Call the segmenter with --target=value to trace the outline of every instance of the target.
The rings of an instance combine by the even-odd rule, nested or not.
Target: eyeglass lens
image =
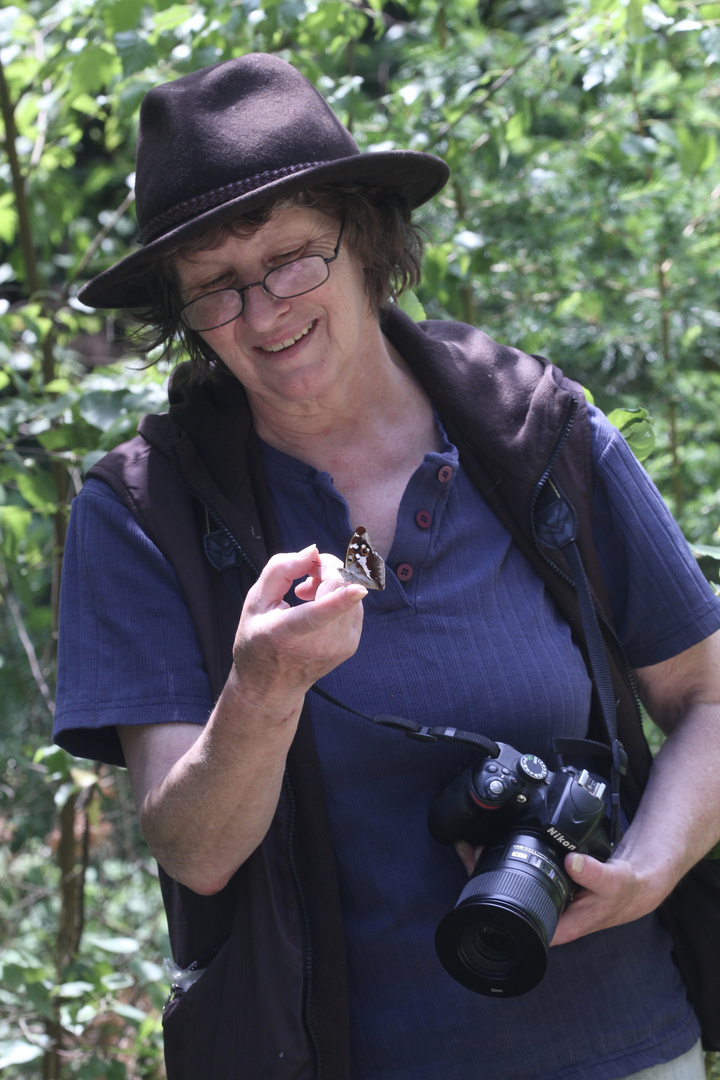
[[[259,285],[276,298],[285,299],[301,295],[318,287],[329,278],[329,264],[337,255],[337,247],[335,255],[330,259],[319,256],[305,256],[284,264],[269,272],[262,281],[246,287],[242,290],[228,289],[219,290],[202,296],[184,307],[181,313],[184,322],[193,330],[202,331],[213,329],[232,321],[240,316],[244,308],[244,296],[247,289]]]

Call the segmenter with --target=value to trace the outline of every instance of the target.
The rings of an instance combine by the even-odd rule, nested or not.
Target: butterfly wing
[[[367,532],[364,526],[359,526],[353,534],[347,548],[344,567],[340,572],[342,577],[348,582],[362,584],[366,589],[383,590],[385,586],[385,565],[383,559],[374,548]]]

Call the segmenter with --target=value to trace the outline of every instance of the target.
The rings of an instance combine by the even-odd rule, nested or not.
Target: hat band
[[[189,219],[271,182],[292,174],[327,164],[325,161],[312,161],[276,169],[264,171],[246,179],[231,183],[181,202],[158,215],[140,231],[140,244],[144,246]]]

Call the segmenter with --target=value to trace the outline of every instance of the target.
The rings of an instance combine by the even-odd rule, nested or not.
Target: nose
[[[271,325],[279,315],[285,311],[289,305],[290,300],[278,298],[267,292],[261,283],[257,283],[249,288],[244,294],[244,307],[242,317],[248,326],[258,329],[264,329]]]

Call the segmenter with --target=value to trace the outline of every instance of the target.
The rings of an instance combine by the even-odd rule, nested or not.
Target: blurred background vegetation
[[[454,171],[450,185],[419,217],[430,235],[420,302],[429,316],[462,319],[530,352],[542,352],[583,383],[606,411],[643,408],[653,419],[654,439],[643,413],[619,413],[712,581],[717,582],[720,538],[720,378],[718,276],[720,3],[684,0],[211,0],[183,5],[162,0],[28,0],[21,6],[0,6],[0,919],[0,1071],[10,1079],[160,1080],[163,1074],[159,1017],[167,983],[159,965],[168,951],[153,863],[139,837],[125,775],[50,747],[58,591],[67,510],[87,468],[102,452],[133,434],[141,413],[163,408],[166,371],[145,370],[123,343],[123,327],[75,300],[77,285],[133,248],[136,232],[132,201],[137,107],[148,87],[248,50],[274,52],[295,63],[321,90],[364,149],[407,147],[443,155]]]

